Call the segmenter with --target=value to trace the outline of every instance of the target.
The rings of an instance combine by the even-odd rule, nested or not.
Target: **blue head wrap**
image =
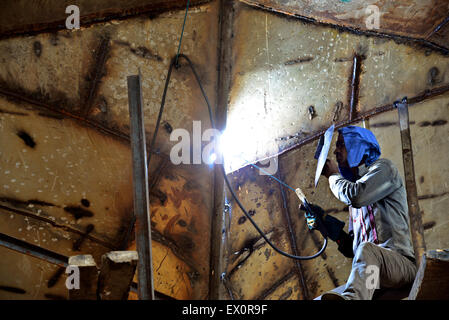
[[[358,166],[362,160],[365,155],[365,165],[369,166],[380,157],[381,153],[380,147],[373,133],[366,129],[355,126],[349,126],[338,129],[338,131],[343,137],[347,153],[347,157],[348,163],[351,168]],[[349,180],[354,181],[353,173],[349,174],[350,170],[339,167],[341,174]]]

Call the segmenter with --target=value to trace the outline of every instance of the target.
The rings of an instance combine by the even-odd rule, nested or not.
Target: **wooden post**
[[[449,250],[445,249],[445,250],[438,249],[436,250],[431,250],[424,254],[408,298],[410,300],[449,300],[449,275],[447,271],[449,268]]]
[[[99,298],[102,300],[127,300],[135,272],[138,260],[138,256],[136,251],[112,251],[102,256],[102,263],[99,276],[98,287]]]
[[[412,144],[411,140],[409,122],[408,102],[406,97],[403,100],[394,104],[398,110],[402,147],[405,181],[407,193],[407,198],[410,221],[410,226],[413,245],[415,253],[416,264],[419,267],[422,257],[426,250],[422,222],[421,211],[420,213],[415,177]]]
[[[153,270],[152,263],[151,233],[149,200],[147,159],[143,112],[143,103],[141,91],[141,82],[140,75],[127,76],[130,119],[130,128],[133,168],[133,183],[134,213],[136,217],[136,223],[135,227],[136,237],[136,242],[139,259],[138,264],[138,294],[140,300],[154,300]]]
[[[98,274],[98,270],[95,261],[91,255],[77,255],[69,258],[69,267],[77,267],[79,271],[79,289],[74,288],[69,290],[69,300],[97,300],[97,292]],[[69,272],[68,277],[72,276]]]

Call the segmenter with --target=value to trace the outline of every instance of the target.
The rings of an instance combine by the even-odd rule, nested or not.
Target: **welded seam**
[[[125,141],[130,142],[130,137],[122,132],[106,127],[96,121],[88,119],[84,117],[67,111],[62,108],[57,108],[46,103],[27,97],[23,93],[14,92],[6,88],[0,87],[0,93],[7,98],[9,98],[27,103],[42,109],[48,110],[55,113],[60,114],[66,117],[71,118],[79,122],[115,137]]]
[[[146,5],[134,8],[126,8],[115,11],[112,9],[105,9],[101,12],[97,12],[83,16],[80,16],[80,28],[86,28],[96,24],[101,24],[113,20],[124,20],[142,16],[148,19],[148,15],[156,15],[171,11],[180,10],[185,8],[185,3],[180,4],[178,5],[172,2],[171,6],[166,4],[164,7],[164,2],[170,2],[168,1],[161,1],[159,4],[160,8],[155,8],[153,4]],[[63,30],[67,30],[65,17],[64,19],[46,23],[41,23],[29,24],[6,31],[0,34],[0,40],[17,37],[32,36],[44,33],[56,32]],[[196,8],[211,2],[211,0],[196,0],[194,4],[190,4],[190,8]]]
[[[275,14],[279,14],[285,17],[286,16],[294,18],[304,22],[327,27],[330,27],[337,30],[349,32],[353,34],[371,37],[386,38],[400,42],[410,46],[410,43],[414,43],[428,49],[436,51],[444,55],[449,55],[449,48],[444,47],[424,38],[416,38],[371,30],[365,30],[352,27],[339,25],[327,22],[323,22],[315,19],[298,14],[292,13],[276,8],[271,7],[251,1],[239,0],[241,2],[253,8],[271,12]]]
[[[335,129],[336,129],[355,123],[362,121],[365,119],[369,119],[382,113],[390,111],[395,109],[393,103],[377,107],[376,107],[362,113],[360,113],[352,120],[345,120],[341,122],[335,124]],[[320,138],[326,132],[327,128],[316,132],[312,134],[292,145],[271,156],[263,158],[257,160],[257,162],[269,159],[278,156],[282,155],[287,152],[294,150],[314,141]],[[426,90],[422,93],[412,98],[408,99],[409,106],[426,101],[449,92],[449,84],[435,89],[430,90]]]
[[[226,255],[228,234],[226,226],[225,185],[224,178],[219,168],[215,165],[214,169],[213,209],[210,226],[211,241],[209,259],[209,299],[220,299],[220,285],[222,283],[232,301],[234,298],[232,289],[227,277],[226,272],[228,267],[229,259]],[[217,49],[217,75],[215,116],[216,128],[221,130],[225,127],[227,114],[227,104],[231,85],[232,55],[232,40],[234,13],[234,2],[230,0],[219,0],[218,44]]]
[[[91,77],[90,81],[91,83],[85,103],[84,102],[85,107],[84,112],[81,113],[86,117],[89,115],[91,109],[98,91],[99,84],[103,76],[105,65],[109,51],[110,47],[110,37],[108,33],[101,37],[101,41],[97,49],[93,67],[90,77]]]
[[[289,236],[290,242],[294,255],[298,256],[299,252],[297,247],[295,234],[293,229],[292,222],[285,192],[282,186],[278,182],[277,184],[279,188],[282,200],[283,211],[285,218],[286,223]],[[295,260],[295,267],[299,282],[305,299],[309,299],[309,295],[307,286],[305,281],[301,264],[299,260]],[[283,180],[281,173],[280,163],[278,161],[278,179]]]
[[[293,271],[291,271],[277,281],[269,288],[263,291],[255,300],[264,300],[285,282],[292,278],[295,274],[295,272]]]
[[[130,136],[120,131],[104,126],[100,122],[86,118],[86,117],[72,113],[61,108],[57,108],[54,106],[48,104],[28,97],[23,93],[15,92],[9,89],[0,86],[0,95],[3,95],[6,99],[10,99],[27,103],[39,109],[44,109],[71,119],[76,121],[78,123],[97,130],[106,134],[106,135],[124,142],[130,143]],[[154,151],[151,153],[159,156],[164,159],[169,159],[169,156],[162,153],[158,151]],[[149,147],[147,147],[148,154],[150,151]]]

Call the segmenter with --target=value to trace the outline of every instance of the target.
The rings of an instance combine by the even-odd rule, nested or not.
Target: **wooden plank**
[[[409,295],[409,300],[445,300],[449,299],[449,274],[447,271],[449,268],[449,249],[443,250],[433,250],[423,254],[422,261],[417,273],[416,277]]]
[[[102,256],[102,263],[99,276],[98,287],[99,298],[102,300],[127,300],[138,261],[138,255],[136,251],[111,251]]]
[[[98,269],[92,255],[79,255],[75,256],[69,257],[69,268],[74,266],[78,267],[79,273],[79,289],[69,289],[69,300],[97,300]],[[72,276],[69,273],[68,277]]]
[[[146,147],[141,84],[140,74],[128,77],[128,94],[129,104],[131,141],[133,168],[133,193],[134,213],[136,217],[136,222],[135,226],[137,250],[139,255],[138,272],[138,285],[139,299],[144,300],[154,300],[154,293],[151,239],[149,196],[148,177]]]
[[[423,255],[425,253],[426,247],[424,239],[424,232],[423,230],[421,213],[419,206],[415,176],[412,145],[410,131],[408,104],[407,98],[405,98],[399,103],[394,103],[398,110],[401,138],[405,180],[410,221],[410,228],[417,266],[419,266]]]

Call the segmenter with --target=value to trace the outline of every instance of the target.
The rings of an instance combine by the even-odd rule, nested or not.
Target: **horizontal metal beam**
[[[5,98],[14,100],[24,102],[41,109],[47,110],[52,112],[77,121],[78,122],[88,126],[96,129],[116,138],[129,142],[130,140],[129,136],[117,130],[109,128],[96,121],[92,120],[80,115],[73,113],[62,108],[53,106],[49,104],[27,97],[27,95],[21,92],[16,92],[12,90],[0,86],[0,94],[4,96]]]
[[[0,208],[7,211],[44,222],[49,224],[56,228],[60,228],[68,232],[74,233],[83,236],[91,241],[103,246],[106,248],[113,250],[126,250],[127,248],[123,246],[118,246],[111,243],[106,240],[91,235],[68,226],[59,224],[50,219],[48,219],[42,216],[38,216],[30,212],[16,208],[13,208],[0,204]],[[157,242],[168,248],[172,251],[175,256],[185,263],[194,271],[196,271],[196,266],[195,261],[186,255],[181,248],[177,245],[175,241],[162,235],[158,230],[154,229],[151,234],[152,240]]]
[[[355,123],[365,120],[385,112],[391,111],[395,109],[393,101],[393,103],[370,109],[370,110],[360,113],[356,117],[351,120],[345,120],[335,124],[335,129],[336,129]],[[296,143],[284,149],[279,152],[268,157],[263,159],[259,159],[256,161],[262,161],[274,157],[279,156],[283,154],[301,147],[318,139],[326,132],[327,128],[316,132],[302,139]],[[409,106],[415,104],[426,101],[435,97],[449,92],[449,84],[431,90],[427,90],[420,94],[409,99],[408,100]]]
[[[115,129],[110,128],[97,121],[88,118],[79,114],[74,113],[66,110],[64,108],[56,107],[50,104],[28,97],[26,93],[19,92],[0,86],[0,95],[2,95],[7,99],[24,102],[39,109],[47,110],[53,113],[58,114],[66,118],[70,118],[80,124],[97,130],[106,134],[111,137],[124,142],[130,143],[130,136],[127,134]],[[164,159],[170,159],[168,155],[157,151],[153,151],[152,154],[160,157]]]
[[[0,246],[2,246],[15,251],[21,253],[37,258],[62,267],[68,267],[68,257],[59,254],[49,250],[40,247],[18,239],[9,236],[4,234],[0,233]]]
[[[79,9],[79,15],[80,27],[87,27],[97,23],[101,23],[112,20],[120,20],[142,15],[154,16],[163,12],[173,10],[183,10],[186,6],[187,0],[129,0],[125,1],[107,0],[98,1],[84,0],[79,0],[75,1],[65,0],[29,1],[7,0],[3,0],[0,6],[0,39],[37,34],[47,32],[53,32],[66,29],[66,20],[70,15],[65,12],[67,6],[72,5],[77,5]],[[204,4],[212,0],[190,0],[190,6],[192,7]],[[21,19],[14,19],[19,16]]]
[[[103,246],[109,249],[115,250],[119,250],[118,247],[104,240],[97,237],[93,236],[89,233],[84,232],[67,225],[63,225],[41,215],[39,216],[31,212],[22,209],[14,208],[9,207],[2,204],[0,204],[0,213],[2,209],[3,210],[15,213],[16,214],[34,219],[50,224],[52,227],[61,229],[79,235]]]
[[[54,252],[37,246],[29,243],[9,236],[4,234],[0,233],[0,245],[11,250],[48,262],[59,266],[65,269],[68,265],[69,258]],[[161,300],[175,300],[175,299],[162,293],[155,291],[156,299]],[[137,283],[133,282],[131,286],[131,291],[137,292]]]
[[[349,32],[353,34],[374,37],[389,39],[408,45],[414,44],[427,49],[438,52],[444,55],[449,55],[449,48],[444,47],[424,38],[415,38],[396,34],[356,28],[348,26],[340,25],[328,22],[319,21],[315,18],[309,17],[277,8],[260,4],[253,1],[245,0],[241,0],[239,1],[253,8],[263,10],[297,19],[304,22],[333,28],[339,30],[337,31]]]

